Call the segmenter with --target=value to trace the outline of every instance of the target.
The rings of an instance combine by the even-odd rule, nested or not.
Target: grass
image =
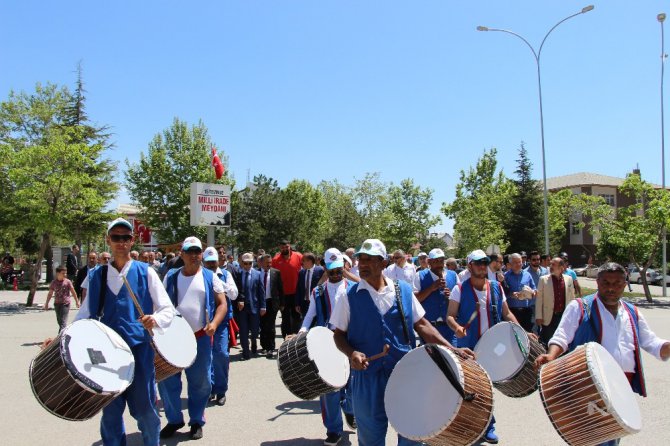
[[[646,297],[644,293],[634,292],[624,292],[623,297],[634,298],[644,298]],[[594,289],[582,286],[581,288],[583,296],[587,296],[593,294],[597,292],[597,289]]]

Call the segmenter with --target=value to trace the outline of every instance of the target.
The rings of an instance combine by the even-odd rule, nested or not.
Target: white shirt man
[[[177,288],[178,292],[176,309],[189,324],[194,332],[197,332],[205,327],[205,313],[206,307],[205,303],[206,295],[205,285],[202,270],[192,276],[184,276],[181,271],[177,278]],[[224,293],[227,289],[217,275],[213,275],[212,279],[214,292],[219,293]],[[167,287],[167,276],[163,284]]]

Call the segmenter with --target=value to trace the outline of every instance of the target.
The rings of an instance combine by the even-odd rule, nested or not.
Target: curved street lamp
[[[543,113],[542,91],[540,61],[543,47],[548,37],[559,25],[572,18],[590,11],[594,9],[594,5],[587,5],[578,12],[567,17],[561,20],[552,27],[545,35],[537,51],[524,37],[512,31],[503,29],[491,28],[484,26],[477,26],[477,31],[495,31],[510,34],[522,40],[530,49],[535,59],[537,70],[537,76],[539,99],[540,122],[541,132],[542,168],[543,174],[543,185],[544,191],[543,195],[544,203],[544,225],[545,247],[545,253],[549,255],[549,235],[548,212],[548,195],[546,177],[545,144],[544,132]]]

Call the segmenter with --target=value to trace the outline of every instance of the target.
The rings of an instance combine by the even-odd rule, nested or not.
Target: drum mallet
[[[390,345],[389,344],[385,344],[382,352],[379,353],[365,359],[369,362],[379,359],[387,355],[390,349]]]

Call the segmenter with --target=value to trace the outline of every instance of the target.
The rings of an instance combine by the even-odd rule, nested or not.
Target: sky
[[[335,179],[349,186],[368,172],[380,172],[383,180],[398,183],[405,177],[434,190],[433,213],[454,197],[460,171],[474,165],[485,149],[497,148],[500,167],[512,177],[520,143],[525,142],[537,179],[542,179],[539,111],[536,63],[529,48],[519,38],[500,32],[477,32],[478,25],[515,31],[538,48],[547,30],[590,3],[566,0],[372,1],[339,0],[137,1],[100,2],[63,0],[58,2],[0,0],[0,100],[5,100],[11,90],[32,92],[37,82],[74,86],[78,61],[82,63],[89,117],[98,124],[111,126],[115,148],[107,155],[125,169],[125,159],[135,163],[154,135],[171,126],[174,116],[191,123],[203,120],[216,146],[229,157],[228,171],[241,183],[259,173],[277,179],[282,187],[295,178],[312,182]],[[639,164],[644,180],[661,183],[661,27],[655,16],[669,6],[667,2],[610,0],[594,4],[596,9],[564,22],[549,35],[541,55],[547,177],[588,171],[622,178]],[[436,230],[452,231],[453,222],[445,220]],[[123,191],[116,202],[130,202]]]

